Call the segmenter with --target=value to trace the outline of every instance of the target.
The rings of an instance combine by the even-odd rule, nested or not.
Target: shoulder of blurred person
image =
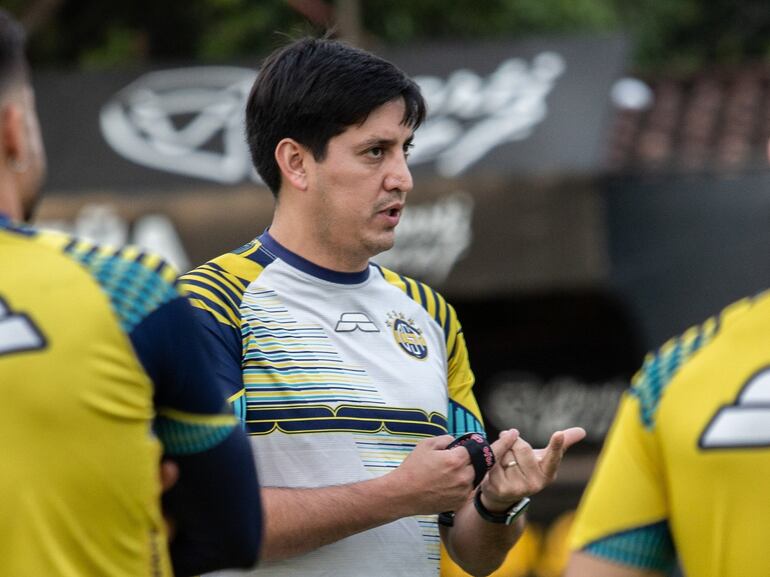
[[[646,575],[648,571],[664,574],[680,562],[686,575],[705,577],[730,574],[758,576],[768,574],[770,563],[762,552],[770,526],[770,503],[758,497],[765,493],[765,480],[770,473],[770,414],[767,403],[770,398],[770,352],[765,343],[770,324],[770,293],[735,302],[716,316],[680,335],[649,355],[623,399],[597,467],[581,502],[572,536],[573,557],[567,575]],[[747,518],[763,519],[748,524]]]

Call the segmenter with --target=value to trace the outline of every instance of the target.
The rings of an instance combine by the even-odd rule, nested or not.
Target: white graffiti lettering
[[[100,123],[103,137],[118,154],[142,166],[226,184],[237,184],[247,180],[260,181],[251,163],[244,137],[243,112],[250,87],[257,73],[251,69],[234,67],[198,67],[152,72],[141,77],[116,94],[101,110]],[[494,148],[508,142],[525,140],[547,116],[546,98],[566,68],[565,60],[555,52],[544,52],[535,56],[530,64],[519,58],[505,60],[486,79],[467,69],[457,70],[445,80],[432,76],[415,77],[428,103],[429,116],[418,134],[411,159],[412,164],[435,162],[435,169],[441,176],[454,177],[465,172]]]

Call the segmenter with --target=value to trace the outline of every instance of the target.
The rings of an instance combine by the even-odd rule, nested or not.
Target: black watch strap
[[[531,501],[530,497],[525,497],[513,505],[503,513],[494,513],[488,510],[483,504],[481,500],[481,488],[475,492],[474,499],[474,505],[479,515],[487,522],[500,524],[511,525],[526,509],[529,505]]]

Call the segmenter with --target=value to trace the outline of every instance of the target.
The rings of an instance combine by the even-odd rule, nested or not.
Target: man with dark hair
[[[530,497],[553,480],[564,451],[585,434],[580,428],[555,433],[546,449],[534,450],[511,429],[491,446],[497,461],[474,493],[475,475],[470,449],[445,450],[455,436],[474,432],[476,441],[484,439],[464,337],[454,309],[430,287],[373,264],[370,258],[391,247],[412,180],[406,161],[415,130],[425,118],[425,104],[416,84],[391,64],[371,54],[332,40],[301,39],[272,54],[264,63],[246,106],[247,136],[255,166],[277,199],[271,228],[241,248],[194,269],[182,278],[218,356],[220,376],[230,385],[230,399],[249,432],[262,481],[266,523],[261,574],[278,576],[417,577],[438,575],[440,537],[455,560],[472,574],[485,575],[498,567],[522,530],[521,515]]]
[[[6,13],[0,9],[0,270],[0,383],[4,387],[0,409],[0,450],[3,460],[0,478],[0,574],[61,577],[129,577],[187,575],[226,567],[253,566],[257,556],[261,530],[260,500],[248,442],[229,410],[207,358],[200,332],[185,297],[176,289],[175,272],[159,258],[130,246],[119,250],[100,246],[62,234],[40,231],[21,223],[32,216],[45,170],[45,160],[24,53],[24,30]],[[159,471],[161,452],[175,461],[181,478],[166,496],[175,536],[169,549],[161,512]]]

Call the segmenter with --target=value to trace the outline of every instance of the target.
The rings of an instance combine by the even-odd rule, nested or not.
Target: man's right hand
[[[411,514],[431,514],[459,509],[471,498],[475,474],[468,451],[461,446],[445,450],[454,439],[451,435],[432,437],[419,442],[398,468],[390,474],[396,476],[405,493],[413,496],[416,510]]]

